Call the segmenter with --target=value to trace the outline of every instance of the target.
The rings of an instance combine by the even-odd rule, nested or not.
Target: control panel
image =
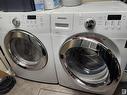
[[[120,30],[125,29],[127,23],[126,16],[127,15],[122,15],[118,13],[113,14],[99,13],[92,13],[88,14],[80,14],[79,17],[79,19],[76,18],[78,18],[76,15],[75,18],[75,22],[73,23],[77,23],[78,21],[79,28],[89,31],[90,30],[105,31],[122,31]]]
[[[12,22],[12,23],[16,28],[21,27],[30,27],[34,28],[43,27],[45,22],[44,21],[44,17],[39,15],[40,16],[36,15],[24,15],[20,16],[17,16],[12,18],[11,16]],[[48,18],[48,17],[47,16],[47,18]],[[48,22],[48,21],[47,20],[47,22]]]
[[[48,14],[46,14],[42,12],[28,12],[22,13],[22,12],[20,13],[8,13],[2,14],[2,18],[3,24],[1,24],[1,27],[11,30],[17,28],[15,29],[20,29],[35,33],[50,33],[50,15]],[[8,22],[8,26],[7,24]]]
[[[118,31],[116,30],[120,31],[122,27],[122,21],[123,23],[126,19],[127,18],[123,16],[122,18],[122,15],[108,15],[106,18],[104,25],[104,29],[109,30],[114,30]]]

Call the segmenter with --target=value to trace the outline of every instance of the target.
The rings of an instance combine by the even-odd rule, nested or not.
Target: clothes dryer
[[[57,83],[57,80],[55,68],[53,57],[53,54],[51,46],[50,24],[50,15],[46,12],[18,12],[10,12],[12,13],[7,12],[9,13],[4,13],[0,15],[0,19],[2,20],[2,25],[0,25],[2,39],[1,41],[1,45],[6,57],[17,76],[27,79],[40,82],[53,83]]]

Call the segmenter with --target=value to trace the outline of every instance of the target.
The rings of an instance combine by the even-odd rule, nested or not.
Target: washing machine
[[[117,86],[120,81],[127,62],[127,32],[126,34],[127,28],[127,5],[119,1],[107,1],[103,2],[94,2],[86,3],[76,8],[71,12],[68,11],[68,8],[64,7],[65,8],[60,8],[65,11],[60,11],[60,9],[58,11],[54,11],[51,16],[51,22],[52,28],[51,26],[52,31],[53,47],[54,54],[56,67],[58,78],[59,84],[66,87],[78,90],[96,94],[112,95],[114,92]]]
[[[10,65],[17,76],[30,80],[41,82],[50,83],[57,83],[57,80],[55,68],[53,57],[53,54],[51,46],[50,24],[50,16],[48,12],[10,12],[6,13],[2,12],[4,13],[0,15],[1,23],[2,23],[0,26],[2,39],[1,42],[1,46]]]

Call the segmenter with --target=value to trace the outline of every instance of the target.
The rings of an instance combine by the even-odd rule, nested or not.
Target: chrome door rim
[[[7,52],[10,57],[14,62],[16,64],[25,69],[32,70],[40,70],[46,66],[48,60],[48,56],[47,51],[45,47],[42,43],[37,37],[30,33],[24,30],[19,29],[15,29],[10,31],[9,31],[7,35],[5,37],[4,42],[5,48]],[[34,61],[26,60],[19,55],[17,57],[16,53],[15,55],[11,48],[11,41],[16,38],[23,39],[27,39],[28,37],[34,39],[37,43],[35,44],[39,45],[37,46],[41,48],[41,53],[42,57],[41,55],[40,60]]]
[[[81,85],[87,86],[91,88],[91,87],[95,89],[97,89],[101,87],[104,87],[111,86],[116,82],[120,80],[121,72],[120,66],[119,62],[120,64],[119,60],[116,59],[119,59],[119,56],[116,56],[119,54],[114,54],[114,51],[113,53],[111,48],[111,50],[105,45],[105,41],[104,43],[103,40],[97,38],[97,39],[95,38],[99,35],[100,36],[102,36],[102,39],[104,37],[104,39],[109,39],[106,37],[99,34],[93,33],[89,33],[85,32],[87,33],[80,33],[72,36],[67,39],[62,45],[60,49],[59,54],[60,61],[63,67],[68,74],[71,75],[71,76],[74,80]],[[115,59],[115,61],[117,61],[114,68],[117,68],[118,72],[117,77],[114,77],[116,78],[110,81],[110,82],[108,81],[106,85],[104,84],[100,84],[97,82],[99,84],[95,84],[93,83],[97,81],[88,81],[90,82],[83,81],[72,72],[68,66],[68,64],[66,62],[66,52],[70,49],[76,47],[82,47],[78,44],[78,41],[82,41],[80,40],[91,42],[94,44],[92,45],[87,47],[87,44],[84,45],[86,46],[82,46],[84,49],[84,47],[87,48],[91,48],[92,50],[96,50],[96,45],[98,45],[98,44],[103,47],[107,50],[109,50],[109,53],[111,53]],[[109,76],[106,78],[110,77],[111,79],[111,76]],[[117,47],[116,51],[118,49]],[[114,44],[113,41],[112,43]]]

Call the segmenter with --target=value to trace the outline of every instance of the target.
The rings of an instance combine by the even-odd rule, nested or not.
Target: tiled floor
[[[51,84],[47,84],[41,83],[33,82],[18,78],[16,78],[17,82],[17,83],[13,89],[7,94],[5,95],[95,95],[93,94],[85,93],[73,90],[57,85],[52,84],[51,86]],[[123,89],[127,88],[127,84],[126,86],[125,83],[124,84],[120,84],[120,85],[116,91],[114,95],[122,95],[121,93],[121,89]]]

